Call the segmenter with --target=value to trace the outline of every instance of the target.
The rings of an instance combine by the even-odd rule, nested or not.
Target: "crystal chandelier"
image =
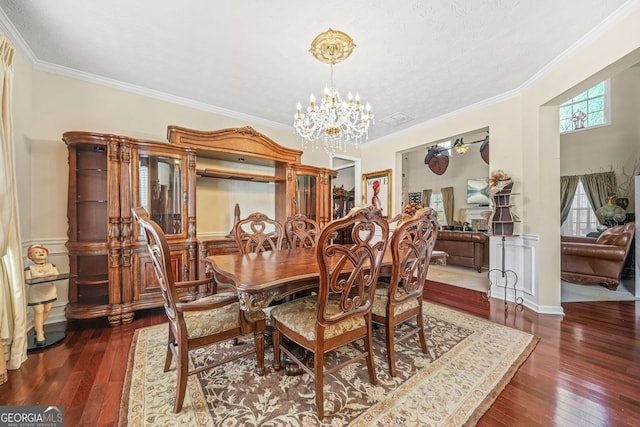
[[[369,126],[375,121],[369,104],[363,107],[358,93],[354,96],[349,92],[345,101],[333,84],[333,66],[349,57],[355,45],[350,37],[343,32],[330,29],[314,38],[310,51],[317,60],[331,65],[331,86],[325,87],[321,101],[317,103],[315,96],[311,93],[309,105],[303,113],[301,103],[297,103],[297,111],[294,116],[294,131],[303,142],[303,146],[310,145],[312,150],[323,147],[328,153],[345,152],[347,143],[351,142],[356,145],[360,144],[363,136],[368,137]]]

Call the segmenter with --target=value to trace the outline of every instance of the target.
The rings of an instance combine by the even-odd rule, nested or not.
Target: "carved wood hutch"
[[[209,254],[238,250],[232,237],[198,241],[196,231],[196,178],[270,182],[275,184],[275,201],[276,219],[283,224],[289,215],[303,213],[323,225],[331,220],[331,181],[336,175],[335,171],[301,164],[302,151],[283,147],[250,127],[226,129],[207,132],[168,126],[168,142],[150,141],[123,136],[85,132],[67,132],[62,136],[69,150],[69,197],[68,204],[70,273],[78,276],[70,280],[66,314],[68,319],[84,319],[106,316],[113,327],[133,321],[135,311],[162,306],[163,302],[151,262],[147,254],[143,237],[131,219],[131,207],[143,206],[163,229],[170,245],[174,275],[181,280],[191,280],[204,275],[202,260]],[[196,168],[196,157],[218,159],[272,167],[273,174],[253,173],[244,169],[236,171]],[[198,298],[195,288],[183,296],[188,299]]]

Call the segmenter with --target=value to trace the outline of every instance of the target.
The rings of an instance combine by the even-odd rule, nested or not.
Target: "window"
[[[568,217],[562,225],[561,230],[562,235],[587,237],[585,236],[590,232],[596,231],[596,227],[600,224],[597,219],[588,199],[581,180],[579,180]]]
[[[435,193],[431,195],[430,203],[430,207],[436,211],[438,215],[438,223],[442,226],[447,225],[445,218],[443,202],[441,193]]]
[[[560,133],[564,133],[571,132],[585,128],[605,125],[609,123],[609,80],[600,83],[560,105]]]
[[[451,140],[447,140],[449,141],[444,141],[440,143],[437,144],[437,146],[442,148],[445,149],[450,149],[452,145]]]

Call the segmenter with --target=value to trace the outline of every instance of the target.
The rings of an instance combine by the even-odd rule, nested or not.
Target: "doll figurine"
[[[48,282],[49,283],[34,284],[29,287],[28,301],[27,305],[33,307],[34,313],[35,345],[40,348],[46,344],[46,340],[44,332],[44,323],[51,310],[53,303],[57,298],[57,291],[54,283]],[[25,279],[58,275],[59,273],[55,265],[47,262],[47,258],[49,252],[47,248],[41,245],[31,245],[27,251],[27,257],[34,263],[24,269]]]

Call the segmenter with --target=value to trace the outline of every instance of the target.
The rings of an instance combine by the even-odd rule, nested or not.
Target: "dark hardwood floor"
[[[482,426],[640,426],[640,301],[581,303],[564,303],[565,316],[540,315],[527,309],[518,312],[510,303],[506,312],[504,302],[500,300],[484,301],[482,293],[454,286],[429,283],[425,290],[426,299],[462,310],[513,327],[535,334],[541,338],[535,350],[477,425]],[[31,352],[21,369],[9,372],[9,383],[0,386],[0,405],[64,405],[66,426],[112,426],[116,421],[130,345],[135,329],[164,322],[163,311],[149,310],[138,314],[132,324],[115,328],[109,327],[105,319],[70,323],[66,325],[67,336],[63,342],[44,350]],[[52,325],[48,329],[59,329],[65,325]]]

